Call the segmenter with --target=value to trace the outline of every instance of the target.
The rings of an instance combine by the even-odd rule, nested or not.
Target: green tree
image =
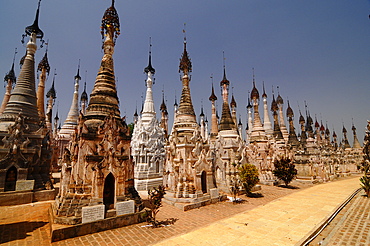
[[[274,163],[275,170],[273,170],[273,173],[276,177],[284,182],[286,187],[287,187],[290,182],[296,177],[297,173],[297,169],[296,169],[294,164],[293,164],[291,159],[282,157],[284,158],[278,159],[275,160]]]
[[[130,123],[129,125],[128,123],[129,134],[130,132],[130,137],[132,137],[133,132],[135,124],[134,123]]]
[[[240,181],[243,186],[245,190],[247,195],[250,195],[252,189],[259,181],[259,174],[257,168],[252,164],[246,163],[238,168],[239,170],[239,175]]]

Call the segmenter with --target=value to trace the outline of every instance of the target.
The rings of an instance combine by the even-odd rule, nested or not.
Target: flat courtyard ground
[[[239,196],[246,201],[239,204],[234,204],[230,202],[222,202],[184,212],[170,205],[164,203],[157,216],[159,220],[163,220],[167,218],[174,218],[178,219],[174,225],[158,228],[147,227],[147,223],[143,223],[115,229],[52,243],[53,245],[148,245],[161,242],[163,240],[195,230],[199,228],[204,227],[212,223],[229,217],[267,204],[274,200],[316,185],[309,183],[303,183],[294,181],[289,188],[262,185],[262,190],[258,191],[256,197]],[[50,245],[50,227],[48,221],[47,211],[52,201],[14,206],[0,206],[0,244],[9,245]]]

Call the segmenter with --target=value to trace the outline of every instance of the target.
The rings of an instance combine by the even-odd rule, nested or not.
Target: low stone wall
[[[50,207],[48,212],[49,214],[50,232],[51,238],[51,242],[54,242],[70,238],[77,237],[89,234],[121,227],[139,223],[145,222],[147,218],[147,212],[144,210],[137,213],[123,215],[87,223],[74,225],[63,225],[54,223],[54,217],[52,207]]]
[[[1,192],[0,195],[0,206],[9,206],[25,204],[35,202],[54,200],[56,196],[57,192],[57,190],[53,189],[53,190],[31,191],[21,191]]]

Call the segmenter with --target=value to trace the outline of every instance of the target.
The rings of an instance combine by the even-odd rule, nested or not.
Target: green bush
[[[276,177],[284,182],[286,187],[293,179],[294,179],[297,174],[297,171],[294,164],[292,163],[291,159],[287,158],[282,158],[279,160],[275,160],[274,163],[275,170],[273,170],[273,173]]]
[[[259,174],[257,168],[252,164],[247,163],[239,167],[239,175],[240,181],[243,186],[245,190],[247,195],[248,195],[251,193],[251,189],[259,182]]]

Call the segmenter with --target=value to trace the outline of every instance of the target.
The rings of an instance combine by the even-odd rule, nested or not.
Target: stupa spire
[[[15,57],[17,53],[17,48],[15,48],[15,52],[14,53],[12,66],[9,72],[5,75],[4,80],[4,81],[6,85],[6,89],[2,104],[1,103],[0,111],[0,115],[2,114],[5,109],[6,105],[8,102],[10,98],[12,88],[16,81],[16,78],[14,70]]]
[[[145,100],[143,105],[143,109],[141,113],[142,114],[141,118],[142,122],[149,122],[154,118],[156,117],[156,114],[154,105],[152,87],[154,83],[153,78],[155,71],[151,64],[151,49],[152,45],[151,43],[151,39],[150,37],[149,56],[149,62],[148,66],[144,69],[144,71],[147,75],[146,84],[147,89],[146,92]]]
[[[45,122],[46,120],[46,125],[50,132],[51,132],[52,128],[52,111],[56,97],[55,82],[55,78],[57,74],[56,71],[56,69],[54,69],[54,72],[52,85],[48,92],[47,91],[46,97],[48,98],[47,103],[46,117]]]
[[[85,76],[84,89],[82,93],[81,94],[80,100],[81,104],[81,111],[84,116],[86,112],[86,108],[88,101],[88,96],[86,90],[86,83],[87,71],[85,71]]]
[[[353,122],[352,122],[353,139],[353,148],[357,148],[359,149],[361,148],[361,144],[359,142],[357,137],[356,128]],[[353,119],[351,120],[353,121]]]
[[[78,124],[79,114],[79,100],[78,102],[79,96],[79,83],[81,79],[80,74],[79,76],[80,66],[80,59],[79,61],[77,73],[74,77],[75,81],[74,86],[74,90],[72,102],[66,119],[59,133],[59,136],[63,136],[70,139],[74,132]]]
[[[38,67],[37,71],[41,72],[39,76],[39,82],[37,92],[37,105],[38,111],[40,118],[41,122],[45,120],[45,104],[44,100],[45,96],[45,83],[47,78],[47,74],[48,76],[50,72],[50,66],[48,60],[47,54],[48,50],[48,42],[47,45],[45,53],[43,58],[38,65]]]
[[[264,80],[263,82],[263,95],[262,95],[264,111],[264,122],[263,126],[267,136],[271,137],[273,135],[272,124],[270,120],[268,109],[267,96],[266,92],[265,91]]]
[[[217,100],[217,96],[215,95],[214,90],[213,81],[212,82],[212,87],[211,94],[209,98],[212,104],[212,108],[211,123],[211,130],[210,135],[212,140],[217,136],[218,130],[218,123],[216,109],[215,101]],[[210,78],[213,80],[212,74]]]
[[[31,131],[38,129],[40,120],[38,113],[35,86],[35,62],[34,58],[37,48],[36,39],[42,39],[44,34],[39,27],[38,24],[40,5],[41,0],[39,0],[35,19],[32,25],[25,28],[25,34],[22,35],[22,40],[24,43],[24,37],[29,36],[30,38],[27,44],[27,53],[19,76],[17,82],[3,113],[0,117],[0,122],[3,122],[3,124],[0,123],[0,130],[6,130],[8,125],[15,121],[20,113],[25,117],[25,123],[28,124]]]
[[[230,109],[228,101],[228,94],[229,86],[230,82],[228,81],[226,77],[226,73],[225,62],[223,62],[223,78],[221,82],[220,81],[220,85],[222,89],[223,102],[222,107],[222,113],[220,121],[220,125],[219,127],[220,131],[224,130],[228,130],[235,129],[235,124],[230,112]],[[224,51],[223,54],[223,61],[225,61],[224,55]]]
[[[101,63],[99,71],[96,78],[94,87],[90,97],[89,105],[87,107],[85,116],[87,120],[91,119],[102,120],[109,115],[113,115],[117,120],[121,121],[119,106],[119,100],[117,94],[115,77],[114,72],[114,66],[113,57],[115,42],[120,33],[120,26],[118,14],[114,6],[114,1],[112,1],[112,5],[106,10],[102,19],[101,30],[102,38],[104,39],[103,46],[104,54]]]
[[[192,70],[192,66],[191,61],[188,55],[187,48],[186,44],[187,46],[186,36],[184,36],[184,48],[182,56],[180,60],[179,71],[180,72],[181,70],[183,74],[182,79],[182,92],[180,100],[180,103],[177,112],[177,118],[182,117],[188,117],[190,116],[192,122],[196,122],[196,118],[191,98],[189,83],[190,81],[190,77],[189,75]],[[185,29],[183,31],[185,34]]]

